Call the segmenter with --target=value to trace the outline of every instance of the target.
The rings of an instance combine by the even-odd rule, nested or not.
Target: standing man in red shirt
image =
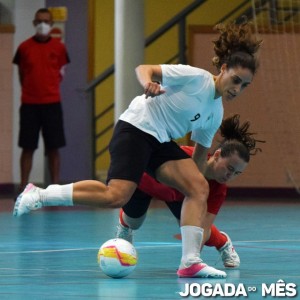
[[[39,133],[41,129],[44,141],[45,149],[45,153],[48,158],[51,183],[58,183],[59,179],[60,161],[59,148],[66,145],[63,124],[63,115],[61,103],[60,88],[60,83],[63,77],[65,65],[70,62],[67,51],[63,43],[58,40],[51,37],[50,33],[53,22],[51,13],[47,8],[43,8],[36,11],[33,23],[36,31],[35,35],[26,40],[20,44],[13,59],[13,63],[18,66],[19,76],[21,87],[20,127],[18,144],[22,149],[20,161],[21,173],[21,190],[25,187],[29,180],[29,176],[32,168],[33,155],[38,146]]]

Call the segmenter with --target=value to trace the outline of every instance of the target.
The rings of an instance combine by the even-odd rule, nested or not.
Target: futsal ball
[[[102,271],[108,276],[114,278],[120,278],[124,277],[128,275],[135,269],[137,262],[137,253],[135,248],[132,244],[125,240],[120,238],[116,238],[106,241],[100,248],[98,252],[98,263]]]

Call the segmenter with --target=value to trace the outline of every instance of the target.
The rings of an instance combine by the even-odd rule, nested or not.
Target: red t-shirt
[[[166,202],[179,202],[184,200],[184,195],[175,189],[167,186],[157,181],[152,177],[146,173],[144,173],[138,187],[140,190],[148,194],[153,197]],[[227,187],[225,184],[221,184],[214,180],[208,180],[210,191],[209,196],[207,202],[207,212],[217,215],[225,199],[227,191]],[[191,156],[195,147],[183,146],[181,148],[188,154]]]
[[[18,65],[22,78],[22,92],[21,101],[25,104],[44,104],[60,102],[61,99],[60,94],[60,84],[62,77],[61,72],[61,68],[69,62],[69,58],[64,44],[57,39],[51,38],[45,42],[39,42],[33,36],[20,44],[14,57],[13,63]]]

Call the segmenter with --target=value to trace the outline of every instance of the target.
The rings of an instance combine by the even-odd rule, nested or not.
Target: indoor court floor
[[[210,279],[183,279],[177,277],[176,272],[181,254],[181,245],[178,239],[179,228],[171,214],[166,208],[153,206],[149,209],[148,217],[144,225],[135,235],[135,244],[139,257],[138,265],[133,273],[122,279],[112,279],[103,274],[97,265],[97,252],[102,243],[114,236],[119,210],[108,210],[80,208],[53,208],[37,211],[20,218],[14,218],[11,213],[14,201],[1,199],[0,222],[1,239],[0,248],[0,300],[87,299],[249,299],[300,299],[300,200],[285,200],[273,202],[261,199],[254,201],[247,200],[227,201],[220,212],[216,222],[219,229],[229,234],[241,259],[240,269],[227,270],[228,277],[222,280]],[[220,269],[224,269],[216,249],[205,247],[201,256],[207,263]],[[187,297],[181,296],[179,292],[185,293],[186,286],[191,287],[192,295]]]

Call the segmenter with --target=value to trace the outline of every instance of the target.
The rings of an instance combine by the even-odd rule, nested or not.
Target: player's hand
[[[146,98],[150,97],[154,97],[162,94],[165,93],[165,90],[161,89],[161,85],[157,82],[148,82],[144,87],[144,93],[146,96]]]

